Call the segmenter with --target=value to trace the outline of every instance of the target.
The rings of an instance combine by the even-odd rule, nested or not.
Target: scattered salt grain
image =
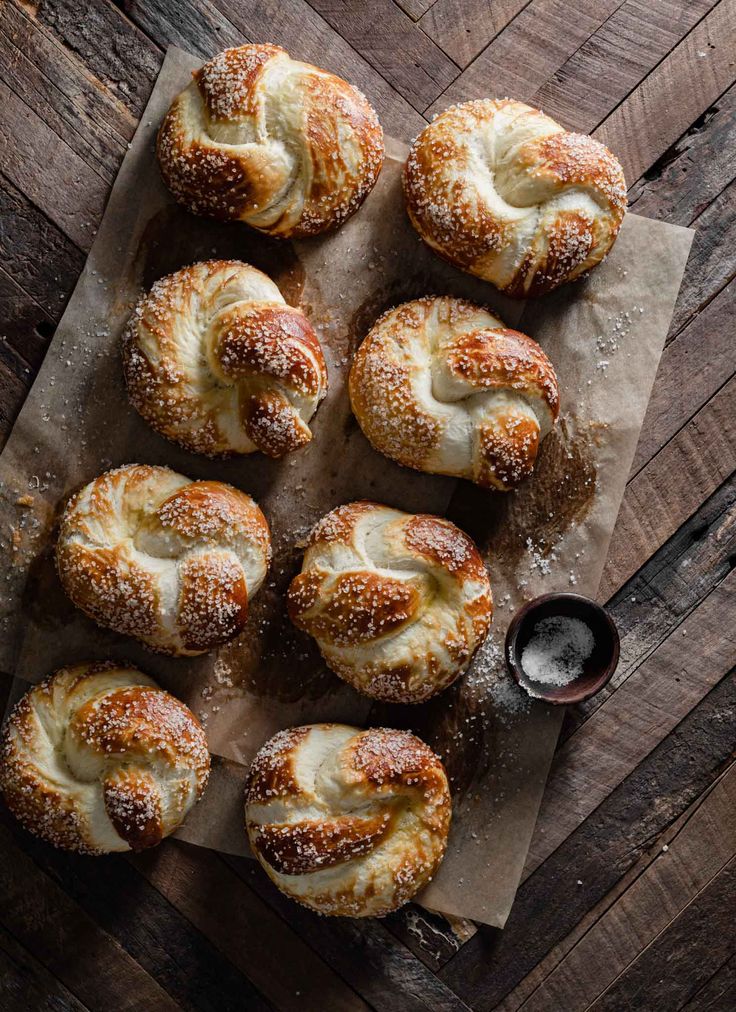
[[[531,681],[547,685],[566,685],[582,675],[584,662],[592,653],[594,646],[594,637],[589,627],[581,619],[565,616],[550,616],[539,621],[535,626],[531,637],[521,654],[521,665],[526,675]]]

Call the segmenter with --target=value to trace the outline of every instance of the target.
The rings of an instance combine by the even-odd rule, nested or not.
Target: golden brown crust
[[[92,546],[70,539],[64,543],[57,543],[56,561],[60,579],[67,594],[77,607],[98,624],[143,640],[156,636],[158,625],[157,618],[161,605],[157,582],[152,574],[143,568],[119,545],[108,547],[101,545]],[[71,500],[68,508],[72,508],[75,500]]]
[[[626,187],[622,168],[610,151],[592,137],[568,132],[538,110],[514,101],[485,99],[451,107],[435,119],[415,140],[404,170],[404,187],[409,217],[420,235],[434,250],[455,265],[490,282],[513,297],[536,297],[586,273],[606,256],[618,234],[626,209]]]
[[[308,424],[328,390],[326,363],[316,334],[302,311],[286,304],[276,285],[263,273],[239,261],[207,261],[188,266],[159,280],[137,305],[123,336],[122,350],[125,377],[131,404],[157,432],[191,451],[217,456],[260,451],[277,458],[308,443],[312,436]]]
[[[424,471],[467,478],[482,486],[508,492],[532,473],[539,444],[555,423],[559,412],[559,393],[554,368],[538,344],[524,334],[505,327],[500,320],[481,307],[452,297],[431,297],[404,304],[380,316],[359,348],[350,371],[349,388],[352,407],[360,426],[375,449],[403,465]]]
[[[203,730],[190,710],[135,669],[96,663],[62,669],[26,694],[13,711],[3,731],[0,788],[11,811],[28,830],[59,847],[86,853],[144,849],[154,845],[176,828],[205,789],[211,765]]]
[[[431,515],[421,514],[411,516],[405,526],[405,539],[408,547],[450,573],[483,583],[487,577],[483,561],[473,541],[461,530],[449,522]]]
[[[254,759],[249,770],[248,789],[248,797],[251,802],[265,802],[272,798],[280,798],[296,795],[299,791],[293,764],[293,757],[297,746],[305,737],[307,733],[306,727],[298,727],[283,730],[270,739],[266,746],[263,746]]]
[[[180,654],[199,654],[238,635],[246,622],[249,598],[261,587],[270,559],[270,534],[265,517],[250,497],[230,486],[214,481],[192,482],[168,469],[143,465],[128,465],[98,477],[70,499],[63,513],[56,550],[57,569],[63,586],[75,604],[98,623],[137,638],[158,651]]]
[[[157,149],[162,176],[175,197],[192,212],[227,220],[241,220],[267,234],[283,237],[311,236],[340,224],[357,209],[375,184],[383,161],[383,135],[375,112],[360,91],[329,72],[291,59],[282,48],[272,45],[248,45],[223,51],[194,74],[193,83],[174,100],[159,130]]]
[[[129,846],[132,851],[142,851],[158,844],[162,838],[162,817],[160,797],[155,782],[146,772],[138,769],[119,768],[106,775],[102,785],[105,811],[116,832]]]
[[[415,614],[421,603],[421,595],[417,586],[405,580],[396,579],[371,572],[341,574],[331,582],[328,599],[310,620],[309,611],[315,611],[316,598],[311,583],[317,574],[306,573],[296,576],[289,589],[288,604],[290,618],[319,641],[326,640],[340,646],[348,646],[368,642],[382,635],[388,635],[404,626]],[[317,576],[321,587],[325,580],[321,576]],[[306,595],[302,588],[306,582],[307,588]]]
[[[321,520],[310,535],[301,573],[293,579],[286,598],[292,622],[315,638],[329,667],[356,688],[371,697],[397,702],[420,702],[442,690],[462,673],[487,634],[492,616],[491,590],[485,567],[473,541],[448,521],[433,516],[405,514],[377,504],[358,502],[337,508]]]
[[[255,374],[281,382],[301,394],[315,396],[326,384],[326,370],[320,344],[314,331],[303,313],[286,305],[282,306],[266,303],[249,307],[247,314],[241,308],[229,309],[221,318],[213,353],[224,376],[237,379]]]
[[[277,872],[286,875],[300,875],[335,866],[370,852],[386,833],[390,822],[390,813],[382,813],[368,818],[346,815],[342,817],[337,828],[333,819],[305,820],[298,824],[269,824],[260,827],[258,831],[259,856]]]
[[[343,725],[317,724],[280,732],[256,755],[246,790],[246,824],[253,851],[275,884],[292,898],[322,913],[346,916],[382,916],[406,902],[432,878],[444,854],[452,811],[446,774],[438,757],[410,732],[379,728],[364,731]],[[264,783],[277,783],[278,789],[264,791]],[[289,776],[284,779],[284,765],[288,764]]]

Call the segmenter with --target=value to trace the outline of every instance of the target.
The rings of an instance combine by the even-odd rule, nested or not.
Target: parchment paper
[[[90,256],[0,460],[0,536],[3,554],[0,667],[17,675],[14,695],[65,663],[107,657],[134,662],[187,702],[204,722],[215,763],[208,792],[178,834],[182,839],[234,853],[248,853],[242,820],[242,788],[248,762],[264,740],[281,727],[322,719],[412,727],[443,754],[453,783],[454,819],[447,859],[419,902],[433,909],[503,927],[518,884],[562,717],[561,710],[528,700],[505,674],[501,646],[508,621],[519,604],[541,592],[569,588],[595,595],[692,238],[692,231],[628,214],[613,254],[589,278],[534,303],[512,302],[485,284],[447,266],[421,243],[405,216],[399,181],[406,147],[389,139],[388,157],[378,183],[362,210],[334,235],[293,244],[269,240],[237,224],[222,225],[189,215],[175,205],[160,180],[154,154],[155,131],[168,105],[200,61],[172,47],[117,178]],[[53,568],[52,544],[58,512],[69,494],[107,468],[128,462],[164,463],[193,478],[218,478],[245,489],[257,499],[271,523],[275,551],[272,573],[254,602],[247,629],[235,643],[199,659],[165,659],[86,620],[64,596]],[[209,257],[241,258],[274,276],[288,302],[302,305],[322,337],[331,389],[313,424],[314,441],[280,463],[259,456],[218,463],[182,451],[150,431],[126,400],[119,355],[119,336],[135,300],[155,279],[183,265]],[[465,678],[433,701],[418,707],[375,706],[327,670],[312,642],[291,627],[283,612],[283,591],[298,568],[304,536],[319,517],[339,503],[366,497],[411,511],[446,512],[454,493],[453,513],[484,549],[497,602],[493,633]],[[518,492],[504,496],[398,467],[370,449],[350,412],[345,383],[352,354],[381,310],[424,294],[456,294],[490,305],[505,321],[538,339],[556,366],[563,400],[559,430],[544,442],[536,476]]]

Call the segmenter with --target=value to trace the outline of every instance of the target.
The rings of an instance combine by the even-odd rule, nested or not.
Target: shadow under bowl
[[[615,624],[603,607],[587,597],[571,593],[551,593],[534,599],[522,607],[514,616],[508,628],[505,644],[505,657],[507,666],[513,678],[531,696],[556,705],[580,703],[592,697],[610,681],[618,664],[620,648],[619,636]],[[541,683],[528,678],[521,664],[522,653],[532,636],[537,623],[546,618],[553,617],[579,618],[593,633],[594,647],[591,654],[583,663],[583,674],[564,685]]]

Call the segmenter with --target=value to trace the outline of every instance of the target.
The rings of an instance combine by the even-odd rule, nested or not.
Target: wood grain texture
[[[55,323],[60,319],[66,302],[83,267],[84,253],[18,189],[6,178],[0,174],[0,256],[3,267],[18,285],[44,309]],[[87,230],[91,234],[97,222]]]
[[[311,0],[310,5],[373,67],[403,95],[417,111],[422,112],[446,89],[459,72],[456,66],[422,29],[398,9],[392,0],[374,0],[369,4],[357,4],[348,0]]]
[[[604,600],[611,596],[677,529],[720,484],[727,479],[736,466],[734,400],[736,380],[730,379],[628,484],[613,535],[599,593]],[[683,480],[673,482],[673,475],[683,476]]]
[[[431,116],[452,104],[477,98],[509,96],[521,101],[532,102],[537,92],[624,0],[597,0],[592,4],[586,0],[531,0],[516,16],[437,100],[426,111]]]
[[[619,155],[627,179],[630,183],[638,179],[717,98],[730,87],[736,74],[736,0],[720,0],[716,7],[683,39],[601,124],[592,134]]]
[[[687,325],[665,349],[657,373],[632,467],[632,477],[639,473],[655,455],[730,379],[736,370],[736,346],[731,338],[731,325],[736,307],[736,283],[731,282]]]
[[[6,271],[0,267],[0,337],[0,341],[6,342],[24,361],[29,371],[35,374],[43,359],[49,340],[55,329],[53,320],[41,305],[24,291]]]
[[[291,901],[276,889],[257,864],[249,860],[226,857],[227,864],[302,935],[310,940],[332,967],[365,997],[372,1007],[388,1012],[465,1012],[467,1005],[403,946],[399,945],[379,920],[321,917]]]
[[[79,61],[108,90],[118,97],[137,118],[146,104],[163,59],[163,53],[141,30],[137,28],[111,0],[40,0],[35,3],[24,3],[23,8],[50,30],[63,45],[68,55]]]
[[[85,1006],[5,929],[0,926],[0,1005],[5,1009],[32,1009],[36,1012],[84,1012]]]
[[[723,964],[683,1007],[683,1012],[717,1012],[724,1009],[733,1009],[736,1005],[736,954]]]
[[[421,28],[461,67],[466,67],[528,4],[531,0],[436,0],[420,20]]]
[[[616,623],[621,642],[621,654],[618,667],[609,685],[591,699],[568,710],[561,737],[563,742],[601,707],[657,648],[678,629],[687,629],[687,621],[693,609],[713,591],[731,572],[736,556],[736,474],[733,474],[676,533],[607,604],[607,609]]]
[[[30,855],[41,874],[64,883],[67,895],[102,929],[120,942],[128,953],[153,977],[159,982],[182,1009],[216,1012],[225,1004],[236,1007],[243,1003],[257,1012],[271,1007],[242,973],[183,915],[144,878],[130,862],[115,855],[92,860],[55,850],[22,832],[15,823],[9,822],[9,829],[15,841]],[[140,909],[146,910],[145,919],[137,915]],[[180,971],[183,965],[189,968],[185,975]]]
[[[394,0],[397,6],[416,22],[432,5],[437,0]]]
[[[655,860],[664,853],[668,853],[672,843],[697,813],[725,776],[733,773],[733,761],[729,760],[721,773],[714,773],[713,778],[686,808],[659,832],[655,830],[642,848],[635,845],[636,859],[631,862],[615,884],[596,902],[592,904],[565,937],[555,944],[544,957],[497,1006],[497,1012],[516,1012],[537,989],[542,986],[548,977],[564,964],[568,956],[607,913],[647,871]],[[577,892],[587,891],[587,882],[583,882],[582,886],[578,885]]]
[[[482,930],[442,969],[441,977],[474,1007],[494,1008],[565,938],[597,903],[602,902],[632,867],[649,851],[660,835],[692,805],[726,766],[733,762],[733,721],[736,710],[736,682],[727,676],[663,742],[522,885],[502,936]]]
[[[719,0],[625,0],[570,57],[535,94],[534,103],[568,127],[586,133],[592,131],[660,62],[679,42],[716,4]]]
[[[186,2],[181,4],[151,2],[147,0],[123,0],[121,7],[134,23],[141,28],[157,47],[165,50],[167,46],[173,44],[205,59],[226,48],[241,45],[248,42],[269,41],[251,37],[236,25],[209,0],[197,3]]]
[[[556,753],[526,863],[527,874],[548,857],[643,760],[687,714],[736,664],[736,581],[736,573],[732,572],[723,581],[624,682]]]
[[[76,245],[87,252],[91,244],[91,231],[101,217],[108,189],[108,182],[93,169],[0,79],[0,106],[4,112],[0,124],[0,171],[40,209]]]
[[[626,1007],[635,1007],[643,1012],[659,1012],[663,1009],[678,1009],[683,1001],[687,1001],[734,950],[732,920],[727,913],[736,907],[736,858],[733,858],[720,874],[697,895],[673,923],[661,933],[590,1007],[592,1012],[615,1012]]]
[[[0,825],[4,859],[0,864],[0,885],[4,901],[0,915],[0,923],[82,1002],[94,1009],[106,1007],[125,1012],[145,1008],[175,1011],[177,1005],[160,986],[122,947],[119,942],[103,930],[72,901],[62,887],[38,872],[32,861],[19,848],[5,825]]]
[[[0,344],[0,446],[4,446],[16,417],[21,408],[30,387],[30,378],[25,383],[19,372],[12,352],[7,345]]]
[[[681,287],[670,328],[670,335],[677,334],[698,313],[732,280],[736,273],[736,265],[731,257],[723,255],[724,250],[730,249],[736,233],[736,182],[733,182],[720,193],[692,223],[696,231],[687,266],[687,283]]]
[[[13,5],[7,3],[0,11],[0,74],[7,85],[69,144],[92,168],[99,167],[106,179],[113,180],[136,126],[136,120],[123,103],[104,87],[76,60],[71,57],[50,32]]]
[[[301,1012],[306,1008],[332,1007],[338,1012],[364,1012],[366,1004],[326,963],[293,929],[293,919],[282,920],[249,888],[233,874],[222,859],[214,853],[170,839],[164,847],[129,858],[136,869],[232,963],[276,1008]]]
[[[591,928],[525,1002],[525,1012],[567,1012],[571,1009],[584,1009],[600,999],[603,1007],[622,1008],[622,977],[629,977],[626,987],[631,990],[635,962],[645,946],[651,945],[711,883],[729,863],[736,852],[736,765],[733,766],[671,841],[659,850],[649,865],[622,895]],[[649,1008],[662,1008],[663,994],[654,999],[652,975],[642,979],[645,989],[639,996]],[[723,960],[722,954],[702,979],[696,973],[691,979],[692,992]],[[729,900],[724,896],[724,925]],[[610,1004],[618,992],[620,1004]],[[674,1007],[668,997],[663,1007]],[[731,938],[725,945],[735,946],[736,942]]]
[[[693,125],[629,190],[629,203],[631,210],[646,216],[659,218],[676,224],[690,225],[736,177],[736,87],[732,86]]]

